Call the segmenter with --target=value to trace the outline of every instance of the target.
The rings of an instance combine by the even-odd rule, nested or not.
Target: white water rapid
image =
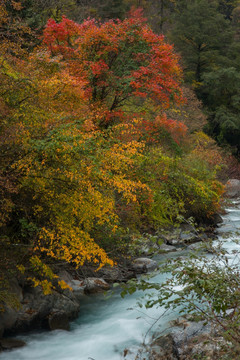
[[[141,309],[137,308],[136,301],[143,293],[137,292],[122,299],[118,291],[111,297],[107,299],[103,296],[92,296],[86,297],[81,307],[81,311],[77,320],[72,323],[70,332],[63,331],[43,332],[38,332],[17,337],[28,343],[25,347],[13,351],[1,353],[0,360],[121,360],[119,359],[131,360],[135,359],[136,353],[150,327],[159,316],[165,312],[163,308]],[[233,249],[237,246],[232,240],[234,234],[225,239],[226,233],[240,231],[240,201],[235,201],[234,206],[226,209],[226,213],[223,217],[224,223],[218,228],[219,238],[224,240],[224,246],[229,250]],[[162,317],[152,330],[167,328],[169,321],[178,316],[178,313],[172,313]],[[154,279],[155,282],[160,282],[164,280],[163,275],[157,275]],[[123,358],[124,349],[129,349],[128,354]],[[147,335],[151,337],[151,330]]]

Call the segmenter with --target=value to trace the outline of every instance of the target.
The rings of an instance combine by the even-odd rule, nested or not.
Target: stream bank
[[[33,288],[23,287],[14,280],[12,285],[21,302],[22,306],[19,311],[9,309],[6,313],[2,314],[0,322],[2,330],[6,336],[26,331],[45,329],[59,329],[68,330],[70,325],[73,329],[76,323],[68,324],[74,318],[80,313],[80,319],[84,316],[91,316],[92,310],[86,302],[91,304],[91,301],[96,299],[94,295],[89,296],[89,294],[105,290],[111,286],[111,283],[122,281],[147,271],[149,264],[153,264],[148,258],[144,264],[143,258],[149,251],[152,252],[152,245],[157,246],[162,253],[168,251],[174,254],[184,248],[196,246],[207,236],[204,233],[197,237],[194,229],[187,228],[184,224],[184,229],[177,229],[176,234],[174,231],[164,235],[164,245],[162,242],[151,244],[145,243],[141,253],[140,261],[136,259],[126,267],[122,267],[106,269],[101,269],[100,275],[100,279],[92,279],[92,269],[88,269],[89,273],[85,272],[86,278],[76,278],[76,274],[72,274],[65,270],[61,274],[62,278],[72,286],[73,291],[65,290],[61,293],[55,293],[45,296],[41,292],[39,288]],[[97,282],[97,291],[87,285],[91,283]],[[82,327],[82,320],[77,320],[81,322],[76,325]],[[89,319],[85,323],[90,326]],[[30,338],[25,336],[20,340]],[[138,334],[137,341],[141,341]],[[130,302],[135,302],[135,297]],[[19,357],[19,359],[25,359],[25,357]],[[163,258],[166,255],[162,254]],[[74,356],[70,359],[75,359]]]
[[[156,237],[152,237],[139,244],[136,250],[138,256],[126,261],[124,265],[119,265],[112,267],[105,267],[101,269],[96,273],[94,268],[90,267],[83,267],[78,270],[64,267],[58,274],[60,280],[63,280],[72,290],[67,289],[63,290],[55,291],[48,295],[44,295],[40,287],[32,287],[23,279],[18,280],[14,277],[11,282],[9,291],[15,295],[20,305],[19,309],[6,307],[5,312],[0,313],[0,336],[6,336],[13,335],[38,329],[53,330],[59,329],[68,330],[70,326],[69,322],[77,317],[81,307],[81,303],[85,295],[95,294],[109,290],[113,283],[118,283],[125,282],[142,274],[153,271],[157,268],[157,262],[150,257],[156,254],[163,254],[170,253],[189,248],[192,249],[198,246],[210,236],[213,237],[213,233],[201,233],[200,235],[192,225],[183,224],[180,228],[176,228],[172,227],[169,231]],[[221,219],[218,215],[217,219],[220,223]]]

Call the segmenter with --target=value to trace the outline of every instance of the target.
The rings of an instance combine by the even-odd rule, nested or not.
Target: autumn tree
[[[50,19],[44,32],[44,41],[48,46],[53,57],[60,56],[69,72],[84,89],[86,98],[90,104],[101,107],[101,112],[105,111],[105,117],[101,122],[100,126],[108,126],[119,118],[125,106],[131,106],[136,112],[145,107],[143,103],[151,101],[162,110],[168,108],[172,102],[180,102],[182,99],[180,87],[181,75],[181,70],[178,64],[178,57],[174,54],[172,46],[166,43],[163,36],[159,36],[153,33],[142,17],[140,11],[135,11],[130,18],[124,20],[110,21],[100,24],[93,20],[88,20],[79,25],[64,17],[60,24]]]
[[[38,47],[27,47],[25,43],[29,28],[21,28],[20,16],[12,17],[12,13],[24,12],[20,3],[12,1],[10,9],[1,4],[0,21],[1,31],[0,84],[0,107],[1,111],[0,158],[1,211],[0,216],[1,237],[0,268],[12,256],[14,266],[29,276],[35,285],[42,285],[47,294],[57,281],[51,265],[66,262],[76,267],[91,263],[97,268],[114,262],[109,258],[108,250],[117,252],[125,235],[130,239],[129,233],[148,227],[152,229],[175,220],[180,215],[194,215],[203,218],[205,213],[210,216],[219,205],[219,192],[215,191],[215,172],[207,166],[201,156],[193,159],[191,155],[180,159],[183,154],[181,146],[185,139],[187,129],[175,112],[183,100],[181,87],[182,75],[173,47],[165,42],[164,37],[154,34],[138,11],[134,12],[125,20],[112,20],[102,24],[89,19],[80,24],[63,17],[60,22],[50,19],[44,31],[43,44]],[[12,40],[17,28],[19,36],[14,44]],[[18,249],[17,257],[12,249]]]

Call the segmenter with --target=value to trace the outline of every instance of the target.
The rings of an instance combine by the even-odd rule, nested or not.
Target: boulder
[[[67,289],[62,292],[53,291],[50,295],[44,295],[40,287],[26,287],[23,292],[23,298],[20,309],[17,311],[11,309],[11,318],[6,310],[1,316],[8,318],[8,322],[5,320],[4,327],[4,335],[12,334],[20,332],[30,331],[36,329],[48,327],[49,329],[48,319],[51,314],[61,312],[65,312],[70,320],[77,316],[80,306],[73,292]]]
[[[235,198],[240,196],[240,180],[236,179],[231,179],[229,180],[228,180],[225,186],[225,195],[230,198]]]
[[[179,358],[176,353],[173,340],[170,334],[169,334],[162,336],[153,341],[149,348],[150,359],[153,360],[178,360]]]
[[[62,311],[58,311],[60,312],[56,312],[50,315],[49,314],[48,321],[49,329],[52,330],[56,330],[60,329],[61,330],[65,330],[69,331],[70,329],[69,319],[67,313]]]
[[[107,282],[110,283],[121,282],[125,282],[130,279],[134,278],[135,276],[134,272],[132,270],[128,269],[128,265],[124,266],[123,266],[117,265],[119,266],[112,266],[114,267],[109,266],[105,266],[100,269],[97,273],[98,276],[102,278]]]
[[[158,268],[158,266],[157,262],[151,259],[147,258],[138,258],[133,261],[133,268],[136,272],[137,273],[144,273],[153,271]]]
[[[18,317],[18,311],[9,307],[6,306],[3,312],[0,312],[0,337],[4,335],[5,330],[8,330],[12,328],[16,322]]]
[[[92,294],[96,293],[103,292],[110,289],[110,285],[103,279],[102,278],[98,278],[88,277],[90,278],[86,278],[83,282],[85,287],[84,288],[84,293],[87,294]]]
[[[65,270],[62,270],[62,271],[58,273],[59,279],[65,281],[67,285],[69,285],[72,290],[73,297],[74,296],[75,296],[77,300],[81,300],[81,298],[84,294],[84,288],[85,286],[83,281],[82,280],[74,279],[70,273]],[[65,291],[67,296],[68,291]]]
[[[173,246],[178,245],[182,246],[183,245],[190,244],[199,241],[199,236],[196,229],[192,225],[188,224],[181,224],[180,228],[173,229],[166,234],[165,237],[165,244]]]
[[[201,321],[197,322],[184,322],[184,329],[174,330],[171,334],[176,352],[177,354],[181,355],[185,346],[194,338],[204,334],[209,336],[212,330],[212,326],[209,324],[205,324],[205,322]]]
[[[182,244],[182,241],[178,238],[168,238],[166,244],[171,246],[180,245]]]
[[[180,241],[183,243],[191,243],[198,242],[199,240],[198,234],[197,236],[196,233],[191,232],[187,232],[183,231],[182,233],[181,231],[180,237]]]
[[[18,315],[18,306],[20,306],[21,302],[23,299],[23,294],[22,289],[19,285],[16,279],[12,278],[8,283],[8,292],[14,297],[14,301],[15,305],[13,308],[9,306],[5,306],[5,308],[4,312],[0,312],[0,337],[2,337],[5,330],[5,329],[9,329],[16,323]]]
[[[166,253],[170,252],[177,251],[177,248],[175,246],[164,244],[163,244],[159,246],[159,251],[162,253]]]
[[[57,274],[59,278],[59,280],[63,280],[68,285],[71,287],[73,279],[73,277],[70,273],[65,270],[62,270]]]
[[[177,328],[173,328],[172,332],[157,338],[152,342],[149,348],[150,358],[152,360],[169,360],[186,359],[188,360],[198,358],[199,355],[204,356],[200,358],[203,358],[207,355],[207,356],[211,355],[210,359],[216,359],[216,342],[219,338],[217,333],[210,324],[206,324],[202,321],[198,322],[193,322],[182,319],[179,323]],[[214,337],[214,341],[212,340]]]
[[[177,229],[174,229],[170,230],[166,235],[165,233],[165,238],[164,242],[168,245],[172,246],[179,245],[181,243],[180,236],[181,231],[178,227]]]

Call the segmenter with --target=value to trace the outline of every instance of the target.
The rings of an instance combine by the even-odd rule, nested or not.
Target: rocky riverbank
[[[152,340],[146,350],[149,356],[149,360],[192,360],[194,359],[203,360],[228,359],[235,360],[239,359],[239,352],[232,343],[222,336],[223,332],[219,325],[217,325],[209,321],[194,321],[190,314],[179,318],[175,321],[169,323],[169,329],[163,334],[155,333]],[[232,179],[227,182],[225,196],[230,199],[239,199],[240,195],[240,180]],[[197,244],[189,245],[189,249],[194,249]],[[224,323],[222,318],[220,323]]]
[[[159,336],[155,333],[155,337],[148,348],[149,360],[191,360],[195,359],[204,360],[214,360],[220,358],[231,344],[226,341],[221,335],[221,333],[217,327],[203,321],[196,322],[191,320],[189,316],[181,318],[172,323],[172,330],[167,334]]]
[[[156,254],[163,254],[185,248],[191,250],[195,249],[210,238],[214,238],[214,229],[216,225],[222,221],[221,216],[217,214],[212,219],[211,225],[205,226],[205,230],[200,233],[190,224],[183,224],[178,228],[173,227],[155,236],[145,237],[137,244],[131,259],[125,260],[124,263],[114,267],[104,267],[96,273],[93,267],[82,267],[77,271],[70,268],[62,267],[58,274],[60,280],[64,280],[72,290],[68,289],[55,291],[48,295],[44,295],[40,287],[32,288],[26,280],[13,278],[10,283],[9,292],[14,294],[21,307],[15,308],[5,307],[5,311],[0,313],[0,336],[4,340],[0,340],[0,349],[7,349],[18,346],[22,346],[22,344],[13,341],[11,346],[11,341],[7,342],[6,337],[16,334],[37,329],[46,329],[50,330],[61,329],[68,330],[70,321],[77,317],[83,297],[87,295],[105,291],[109,289],[114,282],[125,282],[130,279],[135,277],[139,274],[157,269],[157,263],[150,257]],[[238,196],[240,192],[240,180],[230,180],[227,185],[227,195],[233,198]],[[167,335],[166,343],[174,343]],[[158,343],[154,344],[154,348],[156,348],[162,340],[158,340]]]
[[[71,289],[55,291],[48,295],[44,295],[40,286],[33,287],[24,279],[18,280],[14,277],[9,284],[9,291],[15,295],[17,301],[21,306],[18,308],[11,308],[6,306],[4,312],[0,313],[0,335],[4,340],[0,341],[1,346],[0,349],[6,349],[6,337],[20,333],[40,329],[54,330],[59,329],[69,330],[69,322],[77,317],[84,296],[109,290],[112,284],[118,282],[125,282],[139,274],[154,271],[158,266],[156,261],[150,256],[161,253],[163,257],[165,253],[177,251],[180,249],[199,245],[208,238],[209,235],[213,236],[210,228],[208,235],[204,232],[200,233],[191,225],[183,225],[178,228],[172,228],[160,235],[143,238],[141,242],[136,246],[135,253],[131,260],[127,259],[124,263],[114,267],[105,267],[101,269],[96,273],[92,267],[83,267],[78,270],[74,270],[69,267],[62,267],[58,274],[59,280],[63,280]],[[17,342],[12,341],[12,348],[18,346]],[[11,348],[11,342],[8,342],[7,348]],[[219,216],[218,221],[222,221]]]

